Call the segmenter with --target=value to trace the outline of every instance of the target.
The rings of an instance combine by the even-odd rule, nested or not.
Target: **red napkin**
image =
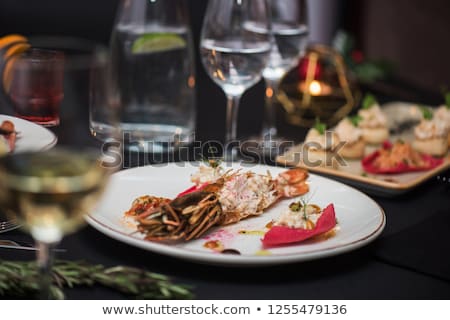
[[[432,169],[442,164],[444,159],[438,159],[426,154],[421,154],[421,156],[425,164],[426,165],[420,166],[410,166],[404,163],[398,163],[396,167],[385,169],[381,169],[375,166],[374,163],[376,159],[380,154],[380,151],[375,151],[362,159],[362,165],[365,171],[370,173],[379,174],[394,174],[410,172],[419,171],[423,171]],[[383,149],[388,149],[392,148],[392,144],[388,141],[383,143]]]
[[[264,236],[262,240],[264,247],[271,247],[280,245],[300,242],[315,236],[321,234],[325,233],[333,229],[336,225],[336,221],[335,212],[333,204],[330,204],[324,209],[322,214],[319,218],[314,228],[309,230],[303,229],[298,229],[282,226],[275,226],[270,229]]]

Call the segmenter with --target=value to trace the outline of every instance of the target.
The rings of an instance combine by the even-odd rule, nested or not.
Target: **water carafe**
[[[193,45],[186,5],[184,0],[122,0],[119,7],[111,41],[112,76],[116,85],[120,124],[126,148],[154,152],[166,151],[193,142],[195,127],[195,83]]]

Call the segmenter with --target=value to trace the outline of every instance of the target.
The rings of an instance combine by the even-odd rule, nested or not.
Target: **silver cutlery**
[[[9,221],[4,221],[0,222],[0,233],[6,232],[9,231],[16,229],[21,226],[17,223],[18,222],[11,220],[7,220]]]

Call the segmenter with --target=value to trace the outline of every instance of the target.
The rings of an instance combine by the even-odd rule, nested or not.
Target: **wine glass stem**
[[[38,252],[37,250],[37,262],[39,270],[40,299],[51,299],[50,289],[52,284],[52,272],[54,248],[55,244],[39,241],[37,243]]]
[[[231,152],[231,144],[236,142],[237,136],[237,118],[239,106],[240,99],[241,95],[227,95],[227,99],[226,122],[226,128],[225,147],[227,151],[230,150]]]
[[[276,121],[276,115],[275,104],[277,99],[279,80],[281,79],[273,79],[265,78],[266,87],[265,98],[265,113],[263,125],[262,135],[264,140],[268,139],[270,140],[276,138],[277,134]]]

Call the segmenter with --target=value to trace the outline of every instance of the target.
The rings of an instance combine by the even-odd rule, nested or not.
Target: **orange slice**
[[[30,47],[31,46],[27,43],[17,43],[8,48],[3,58],[6,60],[7,60],[11,57],[19,54],[29,49]]]
[[[5,63],[3,71],[3,75],[0,75],[0,79],[2,79],[3,85],[6,92],[8,92],[11,84],[12,76],[11,70],[15,60],[16,60],[15,56],[29,49],[31,47],[27,42],[27,38],[23,36],[16,34],[12,34],[0,38],[0,53],[4,56],[0,56],[0,66],[2,59]]]
[[[5,47],[14,43],[16,43],[23,42],[21,43],[27,42],[27,38],[23,36],[15,34],[11,34],[0,38],[0,49],[4,48]]]

